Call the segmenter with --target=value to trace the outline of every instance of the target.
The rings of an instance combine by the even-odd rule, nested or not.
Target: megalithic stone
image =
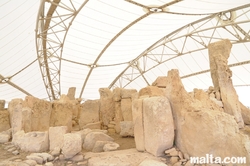
[[[238,96],[235,89],[234,88],[231,77],[232,77],[232,72],[229,68],[227,62],[228,64],[228,58],[229,58],[232,45],[228,39],[224,39],[224,40],[218,42],[212,43],[208,45],[208,50],[210,63],[210,67],[211,75],[214,86],[215,91],[220,93],[220,97],[223,103],[225,112],[234,116],[235,119],[238,124],[239,128],[243,128],[244,126],[244,122],[241,113],[240,103],[238,99]]]

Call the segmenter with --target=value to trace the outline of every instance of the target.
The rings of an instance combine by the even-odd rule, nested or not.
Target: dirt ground
[[[13,161],[20,160],[26,160],[26,156],[30,154],[31,153],[24,152],[22,151],[21,150],[19,155],[14,155],[3,148],[7,146],[6,144],[0,144],[0,163],[5,160]],[[133,137],[122,137],[118,134],[107,134],[110,136],[113,138],[114,138],[114,142],[118,143],[121,146],[117,149],[119,150],[123,150],[126,149],[135,148],[135,144],[134,139]],[[53,164],[55,165],[53,166],[65,165],[64,163],[69,161],[59,161]],[[82,155],[83,154],[88,151],[83,149],[82,151]],[[73,166],[74,164],[75,163],[70,164]]]

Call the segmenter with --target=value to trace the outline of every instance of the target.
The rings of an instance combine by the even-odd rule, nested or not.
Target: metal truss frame
[[[242,20],[238,21],[237,16],[234,18],[229,18],[227,14],[229,13],[233,16],[234,11],[238,10],[247,9],[242,15],[250,12],[250,4],[238,8],[210,15],[202,19],[185,26],[167,35],[154,44],[129,63],[127,67],[117,76],[109,86],[109,88],[120,87],[125,87],[137,78],[142,77],[149,86],[149,82],[143,73],[145,73],[161,64],[183,55],[194,52],[206,49],[209,43],[215,38],[214,34],[217,28],[223,29],[233,35],[235,39],[230,41],[234,44],[250,41],[249,30],[245,30],[241,26],[241,24],[250,22],[250,20]],[[76,16],[89,0],[83,0],[82,4],[76,8],[72,1],[73,0],[68,0],[68,4],[64,4],[61,0],[41,0],[41,2],[37,18],[36,29],[36,43],[37,57],[45,87],[47,91],[48,97],[51,100],[55,100],[59,98],[61,94],[60,79],[60,74],[63,48],[66,37],[70,27]],[[168,6],[177,3],[182,0],[177,0],[159,7],[153,7],[141,6],[149,11],[135,20],[125,27],[115,36],[107,44],[102,50],[93,63],[88,65],[90,69],[84,82],[79,97],[81,97],[90,76],[94,68],[98,67],[97,63],[100,58],[108,47],[122,34],[133,25],[150,15],[156,12],[163,12],[171,14],[186,14],[184,13],[170,13],[163,10]],[[184,48],[187,46],[186,39],[191,39],[197,43],[200,47],[200,48],[186,52]],[[172,50],[171,56],[162,52],[163,53],[159,56],[154,55],[153,51],[156,49],[167,49]],[[217,24],[214,26],[206,27],[206,24],[212,20],[217,20]],[[212,36],[203,36],[202,32],[213,30]],[[184,40],[183,45],[178,47],[173,43],[178,40]],[[149,68],[147,66],[148,61],[153,61],[157,64]],[[127,2],[131,3],[134,1],[126,0]],[[200,73],[193,73],[192,75],[201,74]],[[142,6],[137,3],[136,5]]]
[[[245,42],[250,42],[250,29],[244,29],[241,24],[250,23],[250,19],[244,19],[243,21],[241,16],[243,16],[250,13],[250,4],[222,12],[216,13],[204,18],[187,25],[165,36],[161,39],[152,45],[143,52],[137,57],[129,63],[127,67],[117,76],[109,86],[110,90],[116,87],[124,88],[141,76],[148,86],[149,82],[144,75],[145,73],[158,66],[169,61],[184,55],[203,50],[207,48],[209,44],[215,40],[219,40],[223,39],[215,36],[216,29],[219,29],[231,34],[234,37],[230,39],[232,44],[244,43]],[[196,49],[185,49],[188,47],[187,40],[193,40],[199,48]],[[180,78],[185,78],[208,72],[211,70],[205,70],[200,72],[189,74]],[[250,64],[250,60],[229,65],[231,66],[229,67],[242,65],[246,64]],[[161,50],[161,54],[157,55],[153,53],[155,49]],[[208,26],[211,21],[216,22],[216,25]],[[237,16],[235,14],[236,11],[241,11],[241,14]],[[211,32],[209,36],[204,34],[203,32],[207,32],[209,31]],[[149,62],[153,62],[154,65],[148,66]],[[173,43],[183,43],[177,46]],[[169,50],[170,54],[166,52],[166,49]],[[245,11],[241,10],[244,9]]]
[[[61,94],[60,77],[61,61],[64,43],[69,29],[72,23],[79,12],[89,0],[84,0],[81,6],[80,5],[77,9],[71,0],[69,0],[69,4],[65,4],[60,1],[62,0],[41,0],[41,2],[38,14],[36,28],[36,36],[37,58],[39,62],[41,74],[47,91],[48,96],[50,100],[55,100],[59,98]],[[44,14],[46,5],[48,8],[46,15]]]

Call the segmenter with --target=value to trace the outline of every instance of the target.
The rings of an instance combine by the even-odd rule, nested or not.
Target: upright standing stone
[[[114,118],[115,124],[115,129],[116,133],[120,133],[121,129],[120,126],[120,122],[124,120],[122,114],[121,106],[121,102],[119,101],[117,101],[113,104],[115,104],[115,120]]]
[[[75,95],[76,87],[70,87],[68,90],[68,91],[67,95],[70,100],[75,100]]]
[[[143,99],[135,99],[134,101],[133,99],[132,105],[133,125],[134,123],[134,137],[137,151],[145,151],[144,140],[144,134],[143,117]]]
[[[214,88],[216,92],[220,92],[221,99],[223,103],[225,112],[226,112],[234,116],[236,121],[238,124],[239,128],[243,128],[244,126],[244,122],[241,113],[240,102],[239,104],[238,96],[234,88],[231,77],[232,77],[232,72],[227,65],[232,45],[229,40],[223,40],[221,41],[209,44],[208,49],[209,54],[210,66],[211,75],[214,86]]]
[[[100,117],[99,116],[100,112],[98,111],[100,111],[99,104],[99,100],[88,100],[86,101],[82,104],[82,108],[80,112],[79,124],[81,129],[86,125],[89,123],[95,123],[100,121]]]
[[[121,102],[121,108],[122,114],[124,121],[132,121],[132,102],[130,98],[125,98],[127,99],[122,99]]]
[[[167,98],[163,96],[158,96],[160,97],[152,97],[143,99],[143,109],[144,129],[145,143],[145,147],[146,151],[156,156],[160,156],[163,155],[165,150],[170,148],[173,146],[174,138],[174,125],[171,107],[169,102]]]
[[[64,133],[65,135],[68,131],[67,126],[58,126],[56,127],[50,127],[49,130],[49,143],[50,147],[49,148],[50,150],[54,150],[56,148],[62,148],[64,142],[63,137],[64,139]]]
[[[9,112],[6,108],[6,110],[0,110],[0,132],[5,131],[9,129],[10,129],[10,123]]]
[[[9,104],[8,109],[8,110],[10,114],[11,125],[12,131],[12,136],[17,132],[21,130],[22,128],[22,108],[23,100],[21,99],[12,99]]]
[[[50,122],[50,118],[52,107],[51,103],[48,101],[43,100],[36,98],[32,96],[26,96],[24,101],[23,104],[23,109],[27,109],[25,108],[27,107],[31,109],[29,112],[31,118],[29,119],[26,118],[27,122],[31,123],[30,124],[30,130],[33,131],[48,131]],[[25,123],[24,118],[23,116],[23,122],[21,123]]]
[[[0,110],[3,110],[5,107],[5,100],[0,100]]]
[[[100,118],[103,123],[104,126],[108,126],[109,122],[114,120],[115,114],[115,105],[113,99],[113,95],[110,89],[106,88],[101,88],[99,89],[100,99]]]

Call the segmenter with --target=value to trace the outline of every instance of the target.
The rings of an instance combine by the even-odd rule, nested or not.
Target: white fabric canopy
[[[157,77],[166,75],[168,70],[178,68],[186,90],[191,91],[195,88],[206,89],[213,84],[210,77],[207,45],[212,42],[227,38],[233,43],[232,51],[228,62],[233,73],[232,79],[241,101],[246,105],[250,106],[249,96],[250,92],[250,20],[250,5],[249,0],[230,0],[226,1],[204,0],[115,0],[53,0],[45,1],[23,0],[18,1],[10,0],[0,0],[0,7],[0,99],[4,99],[8,102],[14,98],[23,98],[27,95],[32,95],[36,97],[48,100],[57,99],[60,94],[66,94],[69,87],[76,87],[76,97],[87,99],[99,99],[98,89],[102,87],[112,88],[116,87],[140,89],[152,83]]]

